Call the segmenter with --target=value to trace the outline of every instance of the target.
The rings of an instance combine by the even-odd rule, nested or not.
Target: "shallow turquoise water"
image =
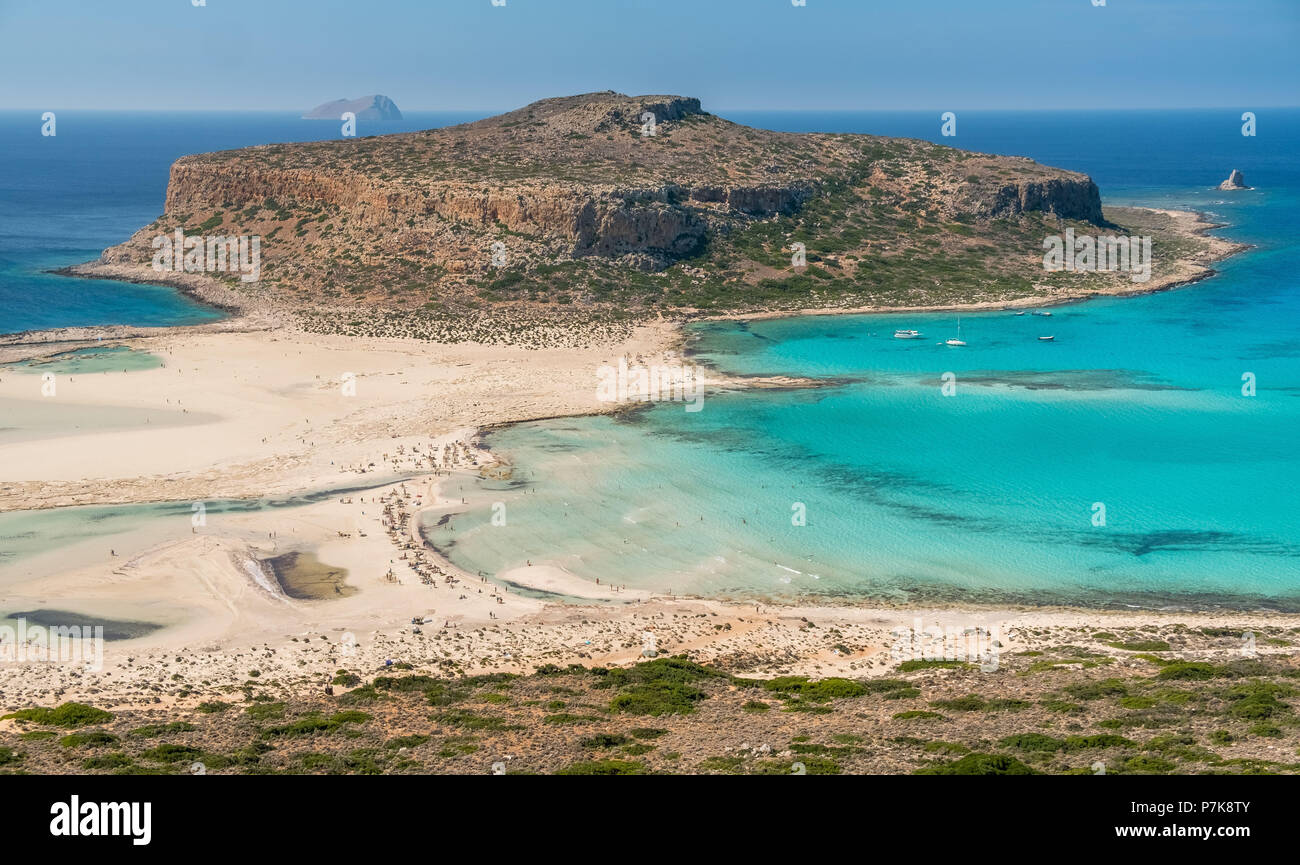
[[[50,552],[90,547],[99,561],[109,557],[112,551],[127,555],[166,540],[174,540],[190,535],[197,509],[194,502],[170,501],[135,504],[79,506],[20,511],[0,512],[0,585],[33,575],[25,569],[30,561]],[[221,522],[223,516],[274,510],[292,510],[306,505],[373,488],[368,484],[362,487],[345,487],[306,491],[295,495],[275,498],[207,500],[201,503],[205,526],[217,531],[229,531]],[[377,480],[380,484],[406,478],[396,476],[384,476]]]
[[[832,382],[826,388],[711,395],[697,414],[666,403],[629,415],[532,423],[493,433],[488,443],[519,466],[513,484],[486,483],[470,494],[473,509],[425,532],[464,568],[493,572],[529,561],[558,563],[583,576],[662,590],[743,596],[836,596],[890,599],[1209,607],[1223,605],[1300,610],[1300,467],[1294,452],[1300,421],[1300,279],[1300,184],[1294,130],[1269,142],[1214,139],[1212,147],[1254,149],[1207,157],[1211,135],[1144,133],[1128,141],[1121,123],[1101,150],[1049,160],[1094,173],[1108,202],[1202,209],[1228,225],[1223,233],[1257,248],[1219,265],[1218,277],[1172,292],[1057,307],[1050,318],[994,311],[960,318],[965,349],[935,345],[956,333],[955,314],[799,318],[697,326],[696,359],[738,372],[815,376]],[[1214,190],[1224,159],[1257,161],[1246,177],[1261,188],[1231,195]],[[1144,163],[1134,149],[1154,137],[1173,153]],[[925,340],[894,340],[891,332],[902,327],[921,329]],[[1044,150],[1070,151],[1070,141],[1043,138]],[[506,526],[491,523],[494,502],[506,505]],[[940,391],[945,372],[956,377],[953,397]],[[1256,396],[1243,396],[1244,374],[1254,374]],[[806,525],[791,524],[797,502],[806,507]],[[1206,183],[1188,186],[1186,176],[1198,171]],[[1141,187],[1135,183],[1134,164],[1144,165]],[[1098,144],[1080,133],[1077,146]]]
[[[51,373],[60,375],[87,374],[99,372],[136,371],[158,368],[164,364],[162,358],[149,352],[118,345],[110,345],[78,349],[49,356],[0,365],[0,369],[8,369],[23,373],[38,374]]]

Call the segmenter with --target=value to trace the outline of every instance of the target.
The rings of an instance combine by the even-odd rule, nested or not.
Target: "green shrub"
[[[441,689],[446,687],[447,682],[425,675],[413,675],[402,677],[376,677],[371,684],[377,691],[390,692],[422,692],[434,688]]]
[[[1290,707],[1277,699],[1276,694],[1283,693],[1287,690],[1268,683],[1254,683],[1232,688],[1227,695],[1231,702],[1227,711],[1228,716],[1244,720],[1264,720],[1290,711]]]
[[[1069,714],[1082,712],[1083,707],[1079,704],[1058,699],[1045,699],[1038,702],[1045,709],[1052,712]]]
[[[190,722],[176,721],[178,722],[150,724],[131,730],[127,735],[138,738],[152,738],[165,734],[194,731],[198,728]]]
[[[1121,706],[1128,709],[1139,710],[1152,708],[1158,705],[1160,701],[1152,697],[1146,696],[1128,696],[1120,698],[1119,702]]]
[[[1026,733],[1007,736],[1000,740],[998,744],[1003,747],[1008,747],[1026,751],[1053,752],[1061,749],[1064,745],[1062,741],[1053,737],[1037,733]]]
[[[1096,734],[1085,736],[1068,736],[1063,743],[1064,750],[1073,751],[1115,747],[1134,747],[1136,743],[1124,737],[1114,734]]]
[[[638,739],[655,739],[661,737],[670,731],[660,728],[634,728],[629,731],[630,735]]]
[[[693,684],[704,680],[729,678],[726,674],[680,657],[658,658],[623,669],[608,670],[594,687],[616,689],[621,692],[609,702],[612,712],[642,715],[691,714],[697,702],[707,699],[707,694]]]
[[[868,694],[868,689],[862,683],[842,678],[829,678],[813,681],[801,676],[785,676],[763,682],[764,689],[785,695],[796,695],[800,698],[817,702],[858,697]]]
[[[694,704],[707,698],[705,692],[694,686],[677,682],[657,681],[632,685],[610,701],[611,711],[636,715],[659,716],[671,714],[688,714],[694,712]]]
[[[316,715],[310,715],[287,725],[269,728],[263,732],[264,736],[271,738],[280,737],[291,738],[335,730],[349,723],[364,723],[370,720],[371,716],[363,712],[353,710],[339,712],[328,718]]]
[[[939,753],[957,756],[966,754],[970,752],[970,748],[960,743],[938,740],[926,742],[922,745],[922,749],[928,753]]]
[[[128,754],[120,752],[112,752],[107,754],[90,757],[82,761],[82,767],[87,770],[106,769],[119,769],[130,766],[134,763]]]
[[[20,710],[4,717],[46,725],[72,728],[104,723],[111,721],[114,716],[110,713],[81,703],[69,702],[52,709],[46,708],[32,708]]]
[[[1156,678],[1168,680],[1190,680],[1194,681],[1207,680],[1215,677],[1218,672],[1213,665],[1201,662],[1188,662],[1178,661],[1165,666],[1156,674]]]
[[[64,748],[83,747],[100,747],[120,743],[118,737],[103,730],[96,729],[67,735],[60,739],[60,743]]]
[[[150,761],[166,763],[173,763],[181,761],[195,761],[204,755],[203,749],[196,747],[171,743],[165,743],[146,750],[140,754],[142,758]]]
[[[387,741],[384,747],[392,749],[409,748],[417,747],[429,741],[430,736],[421,734],[413,734],[404,736],[395,737]]]
[[[364,712],[353,710],[346,710],[337,712],[328,719],[333,723],[338,724],[343,724],[352,723],[359,724],[367,722],[372,719],[372,716]]]
[[[193,231],[193,233],[201,234],[205,234],[214,229],[222,225],[224,221],[223,215],[219,212],[201,223]]]
[[[245,714],[255,720],[264,720],[277,719],[283,717],[285,707],[285,703],[281,702],[273,702],[269,703],[262,703],[249,706],[245,710]]]
[[[560,775],[639,775],[645,773],[645,766],[640,762],[614,759],[607,759],[596,761],[584,761],[575,763],[566,768],[558,770],[555,774]]]
[[[700,771],[720,772],[737,772],[744,766],[745,758],[738,756],[716,756],[707,758],[699,763],[696,768]]]
[[[1176,769],[1176,764],[1164,758],[1145,755],[1137,755],[1124,758],[1115,766],[1115,771],[1122,774],[1166,774]]]
[[[210,714],[214,714],[223,712],[230,708],[230,704],[220,701],[208,701],[199,704],[196,709],[199,713]]]
[[[1113,679],[1081,683],[1068,686],[1064,689],[1069,696],[1082,700],[1094,700],[1112,696],[1125,696],[1127,692],[1127,685],[1121,680]]]
[[[913,774],[922,775],[1031,775],[1040,774],[1014,757],[1000,754],[971,753],[955,761],[939,764],[928,765],[916,770]]]
[[[959,711],[979,711],[987,707],[987,702],[977,695],[966,695],[956,698],[932,701],[931,706]]]
[[[768,760],[756,761],[751,768],[751,773],[757,775],[789,775],[794,774],[817,775],[836,775],[842,772],[841,766],[833,760],[824,757],[799,755],[796,760]]]

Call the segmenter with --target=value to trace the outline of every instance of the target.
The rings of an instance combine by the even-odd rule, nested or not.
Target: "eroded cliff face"
[[[1032,181],[1005,185],[998,189],[987,210],[988,216],[1000,216],[1035,211],[1045,212],[1067,219],[1074,219],[1099,224],[1104,224],[1099,189],[1088,177],[1080,176],[1075,178],[1056,178],[1045,181]]]
[[[182,160],[172,166],[165,204],[166,214],[187,216],[248,207],[270,200],[302,207],[322,206],[347,215],[356,223],[379,230],[435,219],[488,231],[500,226],[511,232],[562,242],[573,256],[647,254],[665,264],[695,252],[710,229],[736,216],[757,217],[796,213],[817,187],[813,180],[787,186],[685,186],[670,184],[655,188],[624,188],[561,183],[478,184],[447,180],[406,188],[345,170],[328,172],[311,169],[268,169],[224,163]]]

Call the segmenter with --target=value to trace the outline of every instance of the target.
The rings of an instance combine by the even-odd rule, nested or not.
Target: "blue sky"
[[[800,8],[785,0],[507,0],[503,8],[484,0],[210,0],[196,9],[190,0],[0,0],[0,108],[249,109],[301,110],[331,99],[384,92],[404,110],[509,109],[542,97],[608,89],[629,93],[670,93],[699,96],[707,109],[888,109],[1261,107],[1300,104],[1300,0],[1111,0],[1096,8],[1091,0],[809,0]]]

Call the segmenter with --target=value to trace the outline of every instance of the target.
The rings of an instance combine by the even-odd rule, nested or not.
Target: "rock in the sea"
[[[1241,170],[1233,169],[1229,177],[1218,186],[1219,190],[1247,189],[1251,188],[1244,183],[1244,179]]]
[[[340,99],[320,105],[303,115],[303,119],[325,119],[338,120],[344,112],[353,112],[358,120],[369,121],[400,121],[403,117],[394,102],[386,96],[377,94],[352,100]]]

